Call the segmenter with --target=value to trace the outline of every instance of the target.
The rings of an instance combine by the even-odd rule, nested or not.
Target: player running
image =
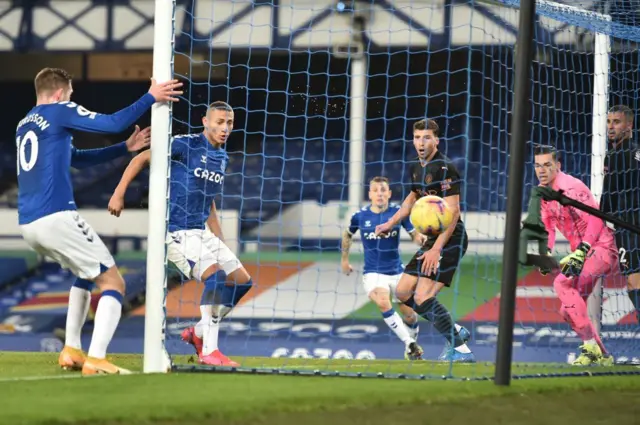
[[[433,323],[434,327],[448,340],[447,346],[439,358],[443,361],[464,362],[475,362],[475,357],[466,344],[470,336],[468,330],[455,324],[448,310],[435,297],[444,286],[449,287],[459,263],[467,250],[468,238],[464,225],[460,219],[459,201],[461,185],[461,180],[455,165],[444,155],[438,151],[439,140],[438,136],[439,128],[435,120],[420,120],[413,125],[413,140],[418,156],[410,168],[412,183],[412,191],[406,198],[401,207],[386,223],[376,226],[375,235],[387,234],[399,223],[408,217],[415,202],[423,196],[434,195],[443,198],[454,213],[454,220],[447,230],[436,237],[428,237],[426,242],[406,266],[397,286],[396,295],[398,299],[415,310],[420,316]]]
[[[608,354],[588,314],[586,301],[598,279],[613,271],[617,260],[617,255],[612,231],[605,226],[603,220],[570,206],[563,206],[554,201],[541,200],[541,218],[549,235],[548,246],[550,256],[555,243],[556,227],[569,242],[572,253],[560,260],[561,272],[554,279],[554,289],[562,304],[560,312],[563,317],[582,340],[581,355],[572,363],[576,365],[585,365],[597,364],[609,366],[613,364],[613,357]],[[535,171],[541,186],[563,191],[566,196],[594,208],[598,208],[597,202],[590,191],[583,182],[560,171],[560,163],[555,148],[548,146],[538,146],[535,151]],[[551,270],[541,270],[541,274],[547,274]]]
[[[370,181],[369,197],[371,204],[352,214],[349,228],[344,231],[342,239],[342,270],[347,276],[354,270],[349,263],[349,253],[352,243],[352,236],[360,229],[364,253],[364,259],[365,263],[363,275],[364,288],[371,300],[378,306],[387,325],[405,345],[405,358],[412,360],[420,359],[423,353],[422,348],[416,343],[419,330],[417,314],[408,306],[400,303],[400,308],[403,318],[392,308],[390,298],[393,293],[393,300],[397,302],[395,295],[396,287],[402,271],[402,265],[399,252],[400,232],[400,225],[394,227],[390,233],[385,236],[375,236],[374,231],[377,225],[385,222],[401,208],[395,204],[388,204],[392,194],[389,188],[388,179],[384,177],[375,177]],[[409,219],[405,218],[400,224],[410,235],[413,241],[422,244],[424,236],[416,232]]]
[[[604,162],[604,171],[603,192],[600,206],[602,211],[619,217],[626,222],[636,225],[640,225],[640,151],[632,138],[634,113],[628,106],[618,105],[610,108],[607,119],[609,147]],[[628,295],[636,311],[636,318],[640,323],[640,235],[625,229],[615,229],[615,239],[618,251],[620,268],[622,272],[627,278]]]
[[[219,323],[249,290],[253,285],[250,275],[235,255],[225,244],[214,198],[221,194],[228,157],[224,147],[234,125],[234,111],[226,102],[216,101],[210,105],[203,119],[204,131],[198,134],[174,136],[171,145],[169,217],[167,240],[167,258],[188,278],[192,278],[205,283],[200,305],[201,319],[195,326],[184,329],[182,339],[194,346],[201,364],[217,366],[240,366],[220,352],[218,348]],[[150,163],[150,151],[146,150],[134,158],[127,167],[107,207],[112,215],[119,216],[124,207],[124,196],[128,187],[142,169]]]
[[[37,103],[18,124],[16,131],[17,153],[18,207],[19,223],[24,240],[39,254],[52,258],[63,267],[70,269],[77,278],[70,291],[66,325],[65,345],[59,357],[59,365],[65,369],[81,369],[83,375],[129,373],[106,360],[106,351],[120,320],[125,283],[116,266],[113,258],[100,238],[78,213],[73,195],[70,168],[87,168],[149,146],[149,131],[137,129],[127,141],[102,149],[78,150],[73,146],[71,129],[100,133],[119,133],[130,127],[156,102],[176,101],[182,84],[174,80],[159,84],[152,82],[149,92],[127,108],[110,115],[92,112],[70,101],[72,91],[72,77],[63,69],[45,68],[38,73],[34,80],[37,99]],[[82,350],[81,343],[81,330],[85,322],[91,299],[91,290],[95,282],[102,293],[95,313],[93,334],[87,357]]]

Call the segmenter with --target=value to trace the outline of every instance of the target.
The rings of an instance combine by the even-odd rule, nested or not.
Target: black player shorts
[[[628,275],[636,273],[640,273],[640,236],[637,234],[626,229],[618,228],[615,233],[615,238],[618,251],[620,269],[623,275]]]
[[[447,287],[450,286],[460,261],[467,251],[468,245],[468,237],[466,231],[456,229],[443,250],[438,271],[433,274],[426,275],[421,272],[422,261],[417,259],[425,252],[432,248],[436,238],[429,239],[425,245],[414,255],[405,268],[403,273],[413,276],[422,277],[426,277],[434,281],[442,283]]]

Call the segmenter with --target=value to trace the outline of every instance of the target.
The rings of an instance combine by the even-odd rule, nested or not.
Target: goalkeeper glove
[[[561,271],[564,276],[570,277],[579,276],[582,270],[587,255],[591,248],[589,244],[585,242],[581,242],[575,251],[565,257],[560,261]]]

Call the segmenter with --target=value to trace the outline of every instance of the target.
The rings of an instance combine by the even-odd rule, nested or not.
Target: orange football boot
[[[84,365],[82,369],[82,375],[84,376],[102,374],[131,374],[132,372],[126,369],[118,367],[105,359],[101,359],[90,357],[86,357]]]
[[[86,356],[82,350],[65,345],[59,356],[58,362],[61,368],[65,370],[70,370],[77,371],[82,369],[86,360]]]

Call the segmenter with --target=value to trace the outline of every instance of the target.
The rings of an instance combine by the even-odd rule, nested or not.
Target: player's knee
[[[219,271],[219,267],[218,264],[214,264],[210,266],[202,273],[200,278],[202,282],[206,282],[209,278]]]
[[[369,297],[378,307],[382,312],[389,311],[392,307],[389,297],[389,293],[385,291],[372,291],[369,295]]]
[[[125,294],[126,287],[125,282],[118,269],[117,266],[114,265],[99,275],[95,280],[96,285],[100,288],[101,292],[108,290],[116,291],[123,295]]]
[[[405,274],[399,281],[395,291],[396,298],[403,303],[411,308],[413,305],[413,298],[415,287],[417,282],[417,278]]]
[[[421,278],[418,282],[414,296],[415,304],[420,305],[429,300],[435,298],[444,285],[444,284],[435,281],[427,278]]]
[[[251,276],[245,268],[241,266],[237,269],[227,275],[228,277],[228,282],[238,285],[245,285],[251,282]]]
[[[421,305],[425,303],[427,301],[431,299],[435,298],[435,294],[431,292],[417,292],[414,296],[414,301],[416,305]]]
[[[253,286],[253,283],[247,272],[248,279],[241,281],[236,280],[231,274],[227,276],[223,271],[219,271],[205,279],[205,289],[202,294],[201,305],[220,305],[232,308],[246,295]]]

